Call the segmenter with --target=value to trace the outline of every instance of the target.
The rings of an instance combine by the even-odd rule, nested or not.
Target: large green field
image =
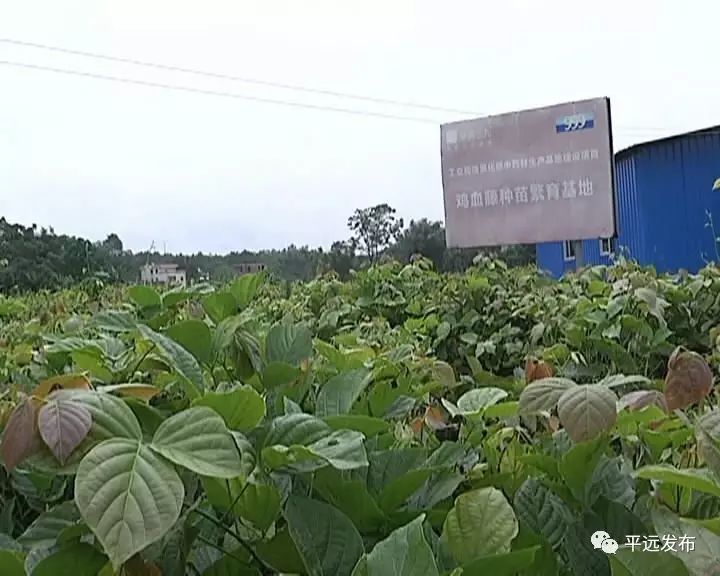
[[[0,298],[0,426],[3,430],[0,475],[0,575],[149,575],[210,576],[301,574],[316,576],[553,575],[675,576],[720,574],[720,413],[712,383],[720,358],[720,270],[710,266],[697,275],[663,276],[628,263],[588,270],[557,282],[529,268],[511,268],[489,259],[458,275],[437,274],[425,259],[409,265],[386,264],[353,274],[346,283],[329,276],[294,285],[249,275],[227,285],[158,291],[147,286],[114,287],[91,281],[70,290]]]

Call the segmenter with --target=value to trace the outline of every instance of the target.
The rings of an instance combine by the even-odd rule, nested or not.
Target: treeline
[[[264,263],[269,272],[279,278],[291,281],[308,280],[318,275],[333,271],[342,278],[374,261],[391,258],[406,262],[418,254],[430,259],[440,271],[461,271],[467,268],[480,251],[472,250],[446,249],[443,223],[425,220],[411,221],[408,226],[395,216],[395,209],[384,204],[357,211],[347,220],[351,238],[333,243],[329,250],[292,245],[281,250],[243,251],[220,255],[198,253],[186,255],[163,254],[156,252],[125,250],[121,238],[112,233],[103,241],[94,243],[86,239],[57,234],[51,229],[9,223],[0,217],[0,293],[67,287],[94,276],[110,282],[138,282],[141,267],[148,262],[177,264],[186,270],[189,280],[194,281],[204,278],[221,282],[236,276],[236,266],[245,263]],[[535,247],[516,246],[488,251],[503,258],[509,265],[522,265],[535,261]]]

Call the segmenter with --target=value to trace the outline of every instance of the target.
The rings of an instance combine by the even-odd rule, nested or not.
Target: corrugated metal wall
[[[618,236],[616,243],[621,252],[643,264],[654,265],[660,272],[684,269],[694,272],[716,257],[715,245],[711,229],[706,226],[708,211],[713,217],[716,235],[720,235],[720,193],[712,191],[712,184],[720,175],[720,128],[707,132],[699,132],[639,145],[620,152],[615,156],[618,221]],[[538,246],[537,257],[538,266],[555,276],[561,276],[566,270],[575,270],[575,263],[563,261],[562,243],[549,243]],[[588,265],[606,263],[609,259],[600,256],[599,241],[585,241],[585,260]]]

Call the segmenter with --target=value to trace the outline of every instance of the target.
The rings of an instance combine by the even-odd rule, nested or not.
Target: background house
[[[660,272],[673,272],[683,268],[694,273],[711,260],[718,260],[716,239],[720,234],[720,192],[712,190],[714,181],[720,176],[720,126],[709,128],[639,144],[618,152],[615,156],[616,205],[618,236],[612,239],[584,240],[583,245],[584,265],[609,264],[614,254],[620,253],[645,265],[653,265]],[[569,239],[563,242],[537,244],[537,265],[556,277],[578,267],[572,244]],[[710,219],[715,222],[716,229],[709,225]]]
[[[141,268],[140,279],[143,284],[159,284],[171,286],[187,286],[186,271],[179,268],[177,264],[171,264],[167,263],[163,264],[148,263]]]

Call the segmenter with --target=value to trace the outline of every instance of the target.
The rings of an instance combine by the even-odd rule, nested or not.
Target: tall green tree
[[[431,260],[437,269],[442,269],[446,251],[445,232],[442,222],[423,219],[417,221],[411,220],[408,227],[400,233],[396,242],[389,251],[396,258],[404,262],[409,261],[413,255],[421,255]]]
[[[394,241],[400,236],[404,225],[403,219],[396,216],[396,210],[384,202],[372,207],[356,210],[348,220],[348,226],[353,235],[351,241],[355,247],[367,256],[371,263],[375,262],[380,254]]]

